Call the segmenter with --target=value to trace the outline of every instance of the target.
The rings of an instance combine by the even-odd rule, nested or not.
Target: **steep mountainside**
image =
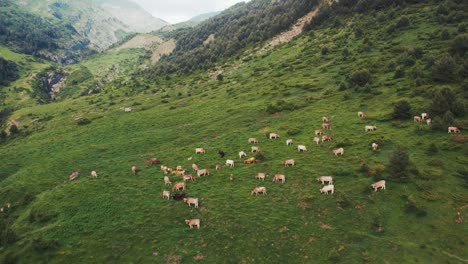
[[[53,17],[65,23],[70,23],[77,32],[89,39],[93,49],[102,50],[121,39],[127,33],[140,30],[145,32],[157,29],[168,23],[153,17],[133,2],[129,0],[92,0],[76,1],[68,0],[64,1],[24,0],[19,0],[18,4],[32,11],[47,17]]]
[[[58,67],[0,48],[0,56],[18,65],[19,78],[0,89],[0,263],[375,263],[465,263],[468,259],[466,235],[468,220],[468,65],[466,1],[372,0],[341,0],[319,8],[311,21],[300,34],[300,21],[292,21],[284,31],[286,35],[299,34],[285,43],[263,49],[277,34],[272,33],[260,42],[246,42],[230,56],[224,55],[211,63],[220,70],[215,79],[210,78],[212,66],[192,64],[190,75],[177,70],[159,75],[143,71],[152,55],[143,44],[147,39],[157,46],[161,39],[150,35],[135,37],[121,47],[88,57],[77,65]],[[60,73],[66,74],[62,100],[41,101],[35,98],[36,84],[51,84]],[[265,32],[243,23],[262,19],[240,8],[223,18],[244,29],[236,32]],[[195,28],[193,32],[184,31],[184,38],[193,33],[195,50],[204,42],[210,47],[218,38],[212,31]],[[168,62],[204,61],[204,51],[198,51],[186,60]],[[197,177],[193,164],[209,171],[209,175]],[[198,198],[198,206],[188,205],[179,197]],[[185,220],[200,219],[200,227],[190,228]],[[386,189],[375,190],[371,184],[384,180]],[[295,13],[282,5],[275,15]],[[319,182],[319,176],[332,176],[333,182]],[[289,1],[257,1],[269,6]],[[266,187],[266,192],[255,195],[254,187]],[[182,177],[178,165],[194,178]],[[185,190],[175,190],[176,183],[185,183]],[[294,166],[285,166],[286,159],[294,159]],[[276,174],[284,175],[285,180],[275,182]],[[279,134],[280,139],[269,139],[272,132]],[[314,6],[300,12],[303,16],[313,10]],[[207,153],[197,154],[195,149],[203,147]],[[169,199],[165,199],[162,191],[170,191]],[[265,180],[257,179],[259,173],[265,173]],[[228,159],[234,161],[234,166],[226,166]],[[258,143],[250,143],[249,138],[258,138]],[[160,163],[152,165],[151,158],[156,158]],[[420,123],[423,112],[429,115]],[[184,48],[191,50],[187,39]],[[342,155],[334,154],[342,147]]]

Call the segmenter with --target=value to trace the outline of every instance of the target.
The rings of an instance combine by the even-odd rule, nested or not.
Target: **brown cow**
[[[266,187],[256,187],[252,190],[251,195],[255,194],[256,196],[259,193],[263,193],[264,195],[268,192],[267,191]]]
[[[314,134],[315,132],[315,135],[322,135],[323,134],[323,130],[319,129],[320,130],[315,130]]]
[[[295,160],[293,159],[287,159],[289,160],[285,160],[281,163],[285,166],[294,166],[295,164]]]
[[[275,182],[282,182],[284,185],[285,181],[285,175],[281,174],[277,174],[273,177],[272,181]]]
[[[323,123],[322,126],[323,129],[326,129],[331,130],[331,125],[327,123]]]
[[[191,230],[193,226],[197,226],[197,229],[201,228],[200,227],[200,219],[187,219],[189,220],[185,220],[185,223],[189,225],[189,226]]]
[[[330,121],[330,119],[329,118],[324,116],[323,118],[322,116],[322,121],[326,123],[329,123]]]
[[[377,191],[378,188],[385,189],[386,189],[386,182],[385,180],[381,180],[377,182],[376,182],[371,185],[372,187],[373,189],[374,187],[374,191]]]
[[[172,189],[173,191],[180,190],[180,189],[184,190],[186,189],[186,185],[185,182],[180,182],[182,183],[178,183],[174,184],[173,188]]]

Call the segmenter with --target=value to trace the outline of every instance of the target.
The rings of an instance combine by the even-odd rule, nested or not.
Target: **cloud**
[[[223,10],[239,2],[244,2],[241,0],[169,0],[171,1],[163,0],[133,0],[154,16],[162,19],[170,23],[176,23],[185,21],[195,16],[210,12]]]

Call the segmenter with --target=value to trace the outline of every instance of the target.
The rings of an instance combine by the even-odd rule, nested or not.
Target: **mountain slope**
[[[0,165],[0,205],[4,208],[0,222],[3,231],[0,238],[3,249],[0,254],[4,263],[162,262],[253,263],[363,263],[435,263],[465,261],[468,257],[465,240],[468,197],[466,193],[468,152],[466,132],[468,120],[455,101],[466,105],[466,81],[463,48],[465,18],[448,22],[437,15],[441,3],[425,2],[382,9],[378,12],[358,13],[339,7],[343,13],[323,20],[292,41],[262,53],[257,45],[248,46],[239,54],[221,61],[223,79],[210,81],[207,72],[201,70],[189,75],[171,74],[149,78],[145,75],[126,74],[105,85],[102,92],[45,105],[33,105],[15,110],[8,119],[17,123],[20,131],[1,140],[0,157],[7,157]],[[157,157],[163,165],[175,168],[179,164],[193,174],[192,162],[212,173],[187,183],[186,195],[199,198],[200,208],[192,208],[181,201],[161,199],[161,191],[172,189],[163,182],[164,173],[158,167],[144,162],[151,157]],[[332,129],[324,132],[334,137],[335,141],[314,143],[314,130],[322,128],[322,116],[330,117]],[[322,175],[334,175],[335,194],[324,195],[318,190],[324,186],[315,179]],[[433,118],[433,125],[413,122],[413,117],[427,111]],[[247,164],[237,154],[242,150],[262,161],[257,164]],[[387,189],[374,192],[370,184],[381,179],[387,180]],[[260,154],[250,152],[249,137],[259,138]],[[189,229],[184,219],[201,218],[201,229]],[[255,196],[250,193],[255,186],[267,186],[267,194]],[[215,164],[223,164],[233,158],[236,167],[215,170]],[[463,3],[449,2],[448,13],[464,9]],[[278,173],[286,174],[285,184],[272,182],[272,176]],[[446,133],[448,124],[458,126],[463,131],[456,135]],[[283,167],[282,160],[295,158],[295,166]],[[68,177],[73,170],[81,173],[77,180],[69,182]],[[264,182],[254,179],[259,171],[269,175]],[[268,132],[280,133],[280,140],[268,140]],[[341,157],[333,155],[332,150],[341,147],[346,151]],[[440,80],[440,64],[446,62],[442,72],[451,78]],[[397,107],[402,99],[412,107],[408,110]],[[194,154],[194,148],[206,147],[206,154]],[[168,174],[173,183],[183,181],[180,176]],[[307,145],[308,152],[297,152],[298,144]],[[365,125],[376,125],[378,130],[365,132]],[[365,111],[368,115],[362,119],[357,116],[357,111]],[[99,173],[98,179],[88,176],[93,169]],[[410,24],[393,30],[388,30],[409,20]],[[287,138],[295,139],[293,147],[285,144]],[[373,142],[380,144],[377,152],[370,149]],[[132,165],[140,169],[135,176],[131,172]],[[133,107],[132,113],[124,112],[123,107]],[[217,154],[220,148],[226,155],[222,158]],[[447,110],[440,115],[436,110]]]

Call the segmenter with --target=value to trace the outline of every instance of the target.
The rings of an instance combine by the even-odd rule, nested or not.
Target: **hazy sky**
[[[248,2],[248,0],[177,0],[133,0],[154,16],[162,19],[172,24],[185,21],[195,16],[206,13],[223,10],[239,2]]]

